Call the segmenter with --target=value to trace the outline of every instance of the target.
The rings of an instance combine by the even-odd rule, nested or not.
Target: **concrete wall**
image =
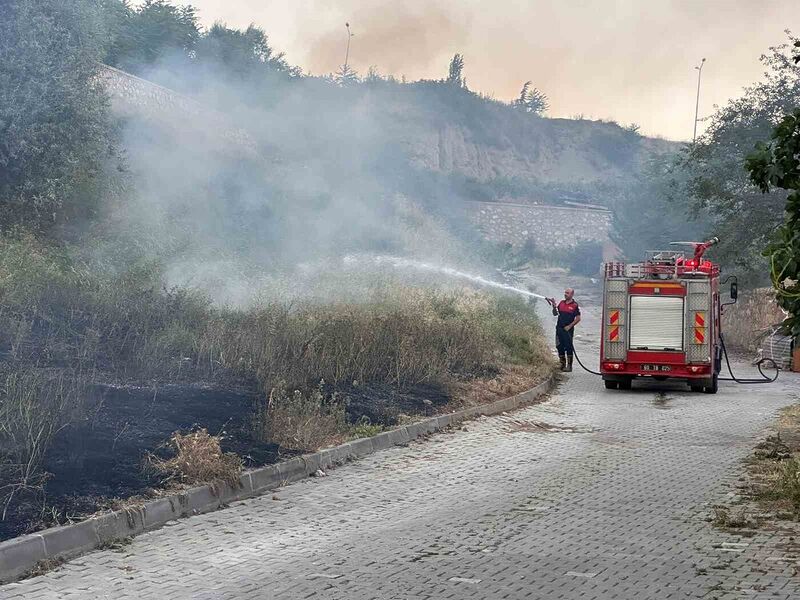
[[[614,246],[609,237],[611,226],[611,212],[607,210],[527,204],[517,204],[497,202],[468,202],[468,209],[470,217],[487,241],[499,243],[507,242],[516,247],[522,246],[529,238],[534,241],[538,249],[555,249],[572,247],[582,241],[596,241],[604,245],[604,255],[614,254]]]

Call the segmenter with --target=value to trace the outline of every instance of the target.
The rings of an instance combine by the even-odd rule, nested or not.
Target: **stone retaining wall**
[[[724,307],[722,321],[725,342],[730,349],[747,352],[756,352],[765,336],[784,320],[786,316],[777,303],[772,288],[758,288],[740,293],[737,304]],[[723,301],[727,301],[727,287],[723,287],[722,291]]]
[[[107,65],[101,65],[99,76],[110,99],[114,112],[121,116],[134,116],[170,122],[179,121],[182,126],[199,127],[230,144],[251,153],[256,153],[256,144],[253,138],[243,129],[233,126],[227,116],[188,97],[172,90]]]
[[[471,219],[488,241],[499,243],[507,242],[516,247],[524,245],[528,240],[532,240],[537,248],[546,249],[571,248],[583,241],[596,241],[611,249],[612,244],[609,235],[611,228],[611,212],[607,210],[586,208],[498,202],[468,202],[468,209]]]

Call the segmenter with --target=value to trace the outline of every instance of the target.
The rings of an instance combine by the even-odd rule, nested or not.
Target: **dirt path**
[[[328,599],[507,598],[659,599],[672,598],[799,598],[800,583],[776,533],[764,531],[746,539],[716,530],[709,522],[710,505],[726,498],[757,435],[771,422],[780,407],[797,401],[800,377],[785,373],[776,385],[759,387],[724,384],[716,396],[690,394],[680,385],[637,386],[632,392],[606,391],[598,380],[583,372],[574,372],[548,402],[509,415],[480,419],[461,430],[381,453],[338,469],[323,478],[311,479],[215,513],[192,518],[139,537],[126,547],[92,553],[48,574],[0,588],[0,598],[167,599],[324,598]],[[578,348],[595,363],[597,312],[579,288],[585,316]]]

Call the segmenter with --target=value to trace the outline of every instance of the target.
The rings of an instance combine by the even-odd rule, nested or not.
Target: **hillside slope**
[[[577,190],[593,184],[617,185],[634,176],[650,154],[674,151],[680,145],[669,141],[645,137],[614,122],[539,117],[499,102],[478,96],[468,90],[441,83],[424,81],[399,86],[388,84],[384,89],[370,90],[375,105],[385,105],[393,116],[394,134],[414,167],[448,175],[454,175],[482,183],[505,182],[508,196],[522,199],[538,186]],[[385,97],[391,89],[391,100]]]
[[[645,137],[614,122],[541,117],[441,81],[400,82],[384,79],[365,80],[342,88],[326,78],[304,77],[273,84],[265,94],[209,76],[198,77],[189,70],[157,69],[145,74],[146,79],[125,78],[125,74],[110,68],[104,79],[112,94],[129,94],[136,107],[115,105],[122,116],[131,117],[131,108],[152,120],[154,111],[163,112],[161,122],[175,118],[171,111],[183,112],[175,123],[177,129],[194,126],[224,135],[225,127],[219,118],[226,115],[237,130],[251,135],[247,147],[256,142],[275,165],[331,162],[342,165],[351,157],[359,169],[372,168],[383,182],[404,177],[406,170],[456,183],[456,192],[470,199],[505,199],[552,202],[565,194],[580,193],[597,186],[614,188],[633,178],[651,154],[676,151],[678,143]],[[168,86],[147,88],[147,80]],[[198,115],[198,107],[207,106],[207,114]],[[170,90],[175,90],[174,99],[169,99]],[[430,195],[421,189],[417,195]]]

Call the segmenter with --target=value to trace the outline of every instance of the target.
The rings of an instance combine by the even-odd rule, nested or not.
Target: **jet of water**
[[[387,265],[397,268],[413,269],[444,274],[450,277],[468,280],[480,285],[517,293],[525,296],[546,299],[544,296],[506,284],[490,280],[480,276],[464,272],[453,268],[400,257],[385,255],[370,256],[366,255],[347,255],[343,260],[346,265],[367,263],[377,265]]]

